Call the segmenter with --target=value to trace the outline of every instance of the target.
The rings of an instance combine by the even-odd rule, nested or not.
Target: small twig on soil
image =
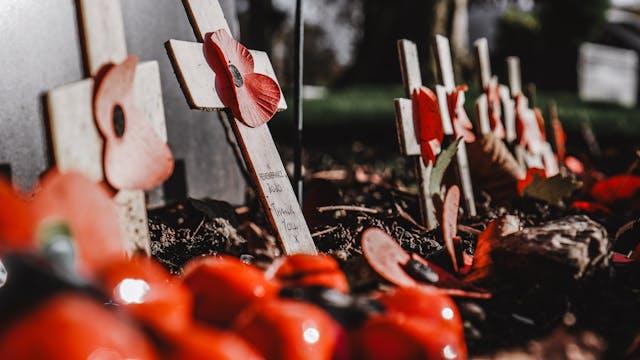
[[[206,218],[203,218],[198,226],[192,234],[191,233],[190,239],[193,239],[197,234],[204,223],[205,219]]]
[[[331,232],[337,229],[339,227],[335,226],[333,227],[319,231],[316,232],[311,234],[312,238],[326,234]]]
[[[478,235],[482,233],[483,232],[472,227],[460,224],[458,224],[457,228],[459,229],[457,230],[468,233],[475,235]]]
[[[348,211],[361,212],[373,214],[377,214],[380,212],[377,210],[368,208],[360,206],[342,205],[337,205],[335,206],[329,206],[319,207],[318,206],[317,211],[321,213],[324,212],[333,211],[337,211],[341,210]]]
[[[395,203],[395,206],[400,216],[401,217],[413,225],[419,228],[420,230],[424,231],[428,230],[423,226],[421,225],[413,219],[410,214],[407,213],[399,204]]]

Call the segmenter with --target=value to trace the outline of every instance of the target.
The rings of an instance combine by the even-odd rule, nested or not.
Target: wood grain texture
[[[441,35],[436,35],[434,44],[435,48],[436,60],[438,71],[439,80],[440,84],[444,86],[448,93],[455,89],[455,82],[453,66],[449,41],[447,38]]]
[[[499,92],[502,104],[503,104],[502,111],[503,118],[505,126],[505,139],[507,143],[511,143],[515,141],[517,137],[516,131],[515,108],[515,101],[511,98],[510,94],[509,87],[505,85],[499,85]]]
[[[82,81],[51,90],[47,95],[47,104],[49,116],[49,127],[55,164],[60,171],[77,171],[97,182],[104,181],[103,166],[103,148],[104,142],[95,124],[93,113],[93,105],[94,83],[93,79],[87,79]],[[162,139],[166,140],[167,137],[157,61],[138,64],[134,84],[134,97],[139,108],[151,123]],[[149,253],[149,239],[144,191],[119,191],[114,200],[118,206],[123,234],[127,240],[128,251],[139,249]]]
[[[514,97],[522,93],[522,85],[521,72],[520,61],[519,57],[512,56],[507,58],[507,63],[508,73],[509,85],[511,92],[511,96]]]
[[[408,99],[399,98],[394,100],[396,117],[396,126],[401,155],[407,156],[420,156],[421,154],[420,146],[417,138],[414,124],[413,115],[412,101]]]
[[[95,76],[103,65],[110,63],[121,63],[127,56],[127,52],[124,27],[120,0],[78,0],[81,23],[84,48],[85,66],[91,76]]]
[[[415,43],[405,39],[397,41],[397,48],[399,56],[403,83],[405,91],[405,96],[410,99],[413,91],[421,87],[422,86],[422,82],[420,66],[418,55],[417,47]]]
[[[215,0],[184,0],[182,1],[198,42],[202,43],[206,34],[220,29],[224,29],[230,34],[232,34],[221,7],[219,1]]]
[[[488,42],[486,38],[480,38],[474,42],[476,58],[476,61],[478,65],[480,83],[483,89],[484,88],[488,87],[491,81],[492,74],[491,67],[489,52]]]
[[[318,253],[285,169],[267,125],[250,128],[236,119],[229,119],[249,172],[254,182],[264,210],[286,254],[303,253],[313,254]],[[206,62],[202,43],[190,43],[170,39],[166,44],[168,54],[189,105],[193,108],[206,111],[223,110],[224,106],[216,92],[213,72]],[[218,2],[214,0],[183,0],[184,5],[197,37],[201,42],[206,33],[224,28],[228,30],[228,26]],[[252,50],[255,67],[254,71],[268,76],[277,81],[275,74],[266,53]],[[282,95],[279,110],[287,109]]]
[[[487,95],[483,93],[476,100],[475,106],[477,123],[476,125],[479,129],[481,134],[487,134],[491,132],[490,122],[488,113],[489,109]]]
[[[214,111],[223,110],[225,107],[215,90],[215,75],[207,63],[204,55],[203,44],[176,40],[169,40],[165,45],[172,64],[188,103],[192,109],[207,111]],[[250,50],[254,58],[254,72],[267,75],[275,79],[275,73],[266,53],[259,51]],[[285,98],[281,91],[280,103],[278,105],[278,111],[286,110],[287,106]]]

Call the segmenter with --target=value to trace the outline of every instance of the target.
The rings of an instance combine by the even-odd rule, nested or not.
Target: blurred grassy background
[[[393,98],[405,96],[401,86],[357,86],[334,90],[329,90],[324,98],[316,100],[306,100],[304,104],[304,120],[305,124],[304,141],[306,151],[324,151],[339,157],[352,151],[354,144],[361,144],[378,149],[379,156],[390,157],[399,156],[395,128]],[[605,154],[609,157],[619,158],[620,163],[616,170],[622,169],[633,156],[633,150],[640,147],[640,112],[635,108],[629,109],[609,104],[587,103],[580,101],[576,94],[569,92],[539,92],[536,99],[537,105],[541,107],[548,123],[548,104],[552,101],[556,101],[560,118],[567,132],[569,152],[584,153],[587,148],[581,133],[581,123],[589,122]],[[291,100],[289,100],[289,109],[281,113],[270,123],[270,127],[278,144],[288,147],[292,144],[292,117]],[[478,94],[477,88],[472,88],[467,97],[467,110],[471,118],[475,115],[471,104]]]

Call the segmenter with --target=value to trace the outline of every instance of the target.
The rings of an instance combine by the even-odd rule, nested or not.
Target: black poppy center
[[[241,74],[237,68],[237,67],[232,64],[229,64],[229,68],[233,78],[234,85],[239,88],[243,86],[243,79]]]
[[[124,112],[121,106],[117,104],[114,108],[113,113],[113,123],[115,135],[119,138],[123,136],[125,131],[125,117]]]

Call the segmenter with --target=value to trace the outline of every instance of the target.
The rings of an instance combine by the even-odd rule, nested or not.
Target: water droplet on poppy
[[[450,307],[446,307],[442,309],[441,313],[442,317],[446,320],[451,320],[454,316],[454,312]]]
[[[320,335],[318,329],[314,327],[309,327],[304,330],[303,335],[305,342],[309,343],[310,344],[314,344],[319,341]]]
[[[128,278],[123,280],[116,286],[115,290],[117,297],[127,304],[139,304],[143,303],[147,294],[150,290],[150,287],[146,281],[139,279],[132,279]]]
[[[237,67],[230,63],[229,68],[233,78],[234,85],[237,87],[242,87],[244,82],[241,74]]]
[[[447,359],[455,359],[457,358],[457,354],[454,349],[451,345],[446,345],[443,349],[443,354],[446,360]]]

